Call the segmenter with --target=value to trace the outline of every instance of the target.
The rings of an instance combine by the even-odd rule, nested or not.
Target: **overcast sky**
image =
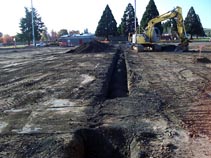
[[[36,9],[42,18],[42,20],[48,29],[49,33],[51,30],[58,31],[61,29],[74,30],[78,30],[82,32],[88,27],[89,32],[94,33],[96,29],[98,23],[107,4],[108,4],[111,10],[118,25],[121,21],[124,12],[129,2],[134,6],[134,0],[33,0],[33,5]],[[31,8],[31,0],[0,0],[0,20],[1,18],[0,31],[4,34],[14,35],[21,30],[19,28],[20,19],[25,16],[25,12],[24,7]],[[204,28],[211,28],[210,12],[211,0],[154,0],[160,15],[172,9],[177,6],[181,6],[183,10],[183,17],[185,18],[190,7],[193,6],[196,12],[199,16],[202,24]],[[145,10],[149,0],[136,0],[137,7],[137,16],[139,23]]]

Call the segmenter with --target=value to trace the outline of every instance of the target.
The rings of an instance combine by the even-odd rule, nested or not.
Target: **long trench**
[[[112,127],[100,128],[96,128],[94,125],[89,128],[85,128],[79,129],[75,131],[73,139],[68,147],[67,153],[67,157],[80,158],[129,158],[130,153],[127,144],[126,135],[126,131],[122,128]],[[104,86],[105,99],[104,101],[107,100],[123,97],[128,97],[128,87],[127,72],[125,60],[124,51],[118,48],[117,50],[112,63],[107,77],[106,86]],[[95,118],[95,114],[92,115],[94,120]],[[93,120],[91,119],[88,121],[90,122]],[[114,145],[117,146],[119,147],[114,147]],[[94,109],[93,112],[94,113]]]

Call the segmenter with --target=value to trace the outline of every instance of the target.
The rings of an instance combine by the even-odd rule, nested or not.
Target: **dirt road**
[[[0,50],[0,136],[0,157],[44,157],[103,158],[128,158],[161,157],[211,157],[211,132],[210,110],[211,100],[211,73],[211,63],[197,60],[198,52],[179,53],[169,52],[152,52],[136,53],[129,50],[124,46],[105,47],[97,44],[97,48],[87,46],[74,52],[64,48],[52,48]],[[201,56],[211,60],[211,49],[207,45],[206,51]],[[89,47],[88,52],[83,50]],[[194,45],[193,49],[199,48]]]

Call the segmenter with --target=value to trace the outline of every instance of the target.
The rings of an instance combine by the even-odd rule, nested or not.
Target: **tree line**
[[[106,6],[96,28],[95,35],[107,38],[110,36],[128,36],[129,33],[135,33],[135,25],[137,33],[141,33],[145,28],[150,20],[160,15],[159,14],[154,0],[149,0],[149,2],[144,13],[139,23],[137,16],[136,19],[136,25],[135,23],[135,12],[134,8],[131,3],[128,4],[125,10],[121,19],[121,23],[117,26],[117,23],[108,4],[107,6]],[[36,9],[30,10],[27,8],[25,8],[25,17],[21,18],[19,25],[21,33],[19,33],[15,36],[11,36],[7,35],[2,36],[2,33],[0,33],[0,43],[14,43],[14,37],[16,41],[25,42],[29,45],[32,40],[32,12],[33,10],[34,29],[34,33],[36,41],[42,40],[43,41],[49,41],[49,40],[53,41],[57,40],[60,36],[68,34],[81,33],[78,31],[71,31],[69,32],[65,29],[61,29],[58,33],[52,30],[49,34],[47,28],[41,18]],[[194,9],[195,8],[191,7],[188,12],[186,18],[184,19],[184,23],[186,31],[191,36],[206,36],[198,14],[196,14]],[[177,31],[177,25],[174,18],[166,21],[162,23],[157,23],[155,26],[163,33],[168,33],[171,31],[172,36]],[[88,32],[87,28],[84,32]]]

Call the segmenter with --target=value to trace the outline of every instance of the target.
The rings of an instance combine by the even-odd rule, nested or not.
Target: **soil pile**
[[[199,63],[211,63],[210,59],[209,59],[205,57],[200,57],[199,59],[198,57],[196,61]]]
[[[110,45],[106,43],[102,43],[95,40],[88,43],[85,43],[75,49],[68,52],[69,53],[96,53],[103,52],[112,46],[110,46]]]

